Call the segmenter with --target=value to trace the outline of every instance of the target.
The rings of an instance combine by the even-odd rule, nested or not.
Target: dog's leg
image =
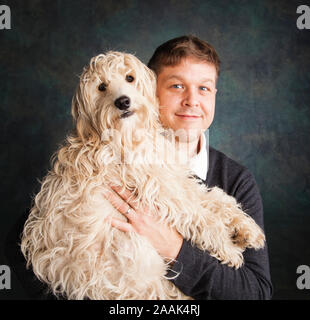
[[[239,213],[233,218],[231,224],[230,222],[229,228],[232,232],[232,240],[234,244],[242,248],[250,248],[259,249],[264,247],[265,240],[265,236],[262,230],[255,222],[251,217]]]
[[[256,223],[253,218],[249,216],[243,211],[234,198],[228,195],[222,190],[218,188],[212,188],[208,195],[209,201],[207,201],[207,206],[210,207],[209,203],[212,202],[211,210],[212,214],[216,214],[223,222],[227,227],[228,232],[231,239],[234,245],[238,246],[244,250],[246,247],[258,249],[264,247],[265,236],[263,231]]]
[[[222,264],[226,264],[230,267],[233,267],[237,269],[243,265],[244,261],[243,254],[242,256],[243,250],[243,249],[237,246],[232,243],[230,238],[227,237],[226,239],[222,238],[219,240],[221,241],[221,245],[217,247],[213,248],[214,249],[210,251],[210,255],[218,259]]]
[[[204,218],[199,228],[196,228],[196,234],[193,239],[196,244],[202,249],[210,252],[210,254],[229,266],[239,268],[243,263],[243,257],[242,253],[246,247],[258,249],[263,247],[265,238],[264,233],[251,217],[245,214],[241,209],[234,198],[228,195],[222,190],[215,187],[206,192],[201,192],[201,198],[202,210],[200,213]]]
[[[201,249],[210,253],[210,255],[218,259],[221,263],[226,264],[231,267],[239,268],[243,263],[244,259],[242,254],[245,249],[237,245],[232,241],[228,226],[224,224],[223,220],[208,209],[204,208],[204,213],[205,215],[200,229],[194,240],[195,244]]]

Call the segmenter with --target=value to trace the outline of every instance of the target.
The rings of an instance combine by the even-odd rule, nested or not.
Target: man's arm
[[[262,249],[256,251],[253,249],[247,249],[244,253],[244,265],[237,270],[221,263],[207,252],[205,252],[192,245],[190,241],[184,241],[181,249],[174,265],[167,275],[169,277],[173,277],[176,272],[180,272],[179,276],[171,281],[185,294],[195,299],[270,299],[272,295],[272,286],[270,278],[268,252],[267,245]],[[243,210],[251,216],[262,229],[264,229],[263,216],[263,206],[257,185],[253,177],[249,171],[245,170],[234,184],[234,195],[236,199],[242,206]]]

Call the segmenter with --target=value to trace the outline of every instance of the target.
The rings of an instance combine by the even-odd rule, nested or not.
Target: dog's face
[[[91,59],[89,66],[86,67],[81,77],[79,86],[73,99],[72,109],[72,113],[77,125],[78,132],[85,138],[95,135],[100,136],[106,129],[115,129],[120,131],[137,128],[148,128],[158,120],[158,109],[156,95],[156,79],[154,73],[133,55],[124,53],[110,51],[106,54],[101,54]]]

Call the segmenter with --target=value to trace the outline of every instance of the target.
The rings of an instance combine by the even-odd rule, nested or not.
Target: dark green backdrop
[[[189,1],[136,1],[34,0],[8,1],[0,3],[9,5],[12,13],[12,30],[0,30],[0,99],[1,151],[0,155],[1,175],[1,244],[12,225],[29,204],[30,197],[38,188],[37,178],[42,178],[48,167],[50,157],[71,127],[70,102],[82,68],[92,56],[109,49],[131,52],[147,62],[156,47],[167,39],[185,34],[192,33],[210,42],[217,50],[222,61],[222,68],[218,88],[215,120],[210,130],[210,144],[249,168],[256,177],[264,201],[265,217],[265,226],[269,248],[272,278],[275,290],[274,299],[310,299],[310,290],[300,290],[296,288],[296,266],[303,264],[310,265],[310,167],[309,163],[310,85],[310,30],[299,30],[296,26],[296,8],[307,1]],[[0,294],[4,299],[25,298],[25,293],[13,273],[11,290],[1,290]],[[0,264],[7,264],[1,249]]]

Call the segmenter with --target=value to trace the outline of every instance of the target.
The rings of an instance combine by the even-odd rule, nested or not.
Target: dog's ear
[[[80,109],[80,102],[78,97],[79,93],[78,94],[78,89],[77,87],[75,95],[73,97],[72,102],[71,113],[74,120],[76,122],[80,115],[81,114]]]
[[[136,57],[134,55],[130,54],[125,54],[124,57],[125,59],[125,63],[128,67],[133,69],[135,73],[137,82],[137,87],[144,97],[146,97],[153,104],[156,100],[156,78],[155,73]]]
[[[142,84],[142,91],[143,95],[147,97],[152,103],[155,103],[156,99],[156,76],[154,72],[145,65],[143,64],[142,63],[143,75],[140,80]]]
[[[92,119],[90,119],[85,106],[86,103],[84,95],[82,93],[84,85],[80,83],[76,90],[76,92],[72,100],[72,106],[71,111],[75,124],[76,130],[76,134],[80,137],[82,141],[91,141],[100,140],[100,136],[97,131],[93,125]]]
[[[86,118],[82,116],[79,116],[76,122],[76,132],[78,136],[84,142],[88,141],[87,142],[88,144],[92,142],[98,142],[100,139],[99,135],[96,130]]]

